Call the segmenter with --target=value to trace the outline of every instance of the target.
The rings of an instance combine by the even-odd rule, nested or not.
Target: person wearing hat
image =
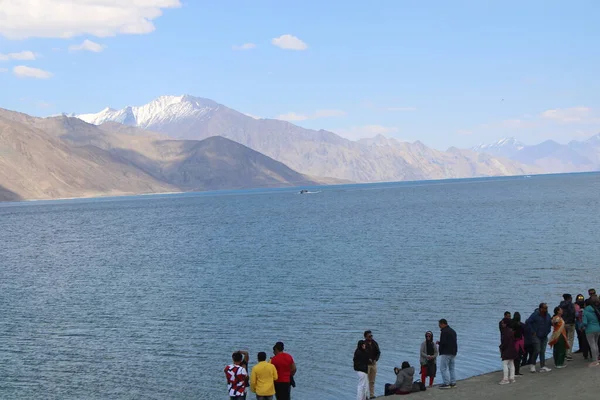
[[[428,376],[429,378],[429,387],[432,387],[437,370],[436,360],[438,356],[438,350],[433,337],[433,332],[427,331],[425,334],[425,341],[421,343],[420,352],[421,378],[421,381],[424,385]]]

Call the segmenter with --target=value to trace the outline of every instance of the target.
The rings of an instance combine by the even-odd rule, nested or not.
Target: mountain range
[[[0,200],[45,199],[55,198],[286,186],[456,178],[597,170],[600,165],[600,134],[583,142],[572,142],[565,146],[550,140],[535,146],[527,146],[512,138],[470,149],[449,148],[445,152],[430,148],[418,141],[411,143],[381,136],[355,141],[347,140],[330,131],[306,129],[284,121],[251,117],[211,100],[186,95],[182,96],[162,96],[145,105],[117,110],[107,108],[95,114],[66,114],[45,118],[38,118],[0,108]]]
[[[504,138],[493,144],[480,145],[473,148],[473,151],[511,159],[524,164],[538,167],[547,173],[582,172],[600,170],[600,133],[584,141],[572,141],[567,144],[561,144],[552,140],[548,140],[536,145],[526,145],[513,138]]]
[[[517,162],[471,151],[452,148],[445,152],[429,148],[420,142],[408,143],[380,137],[356,142],[348,140],[328,131],[306,129],[281,120],[256,118],[248,116],[211,100],[184,95],[180,96],[162,96],[143,106],[126,108],[118,110],[107,108],[96,114],[72,115],[96,126],[110,121],[162,133],[174,139],[200,140],[213,136],[221,136],[242,144],[283,163],[296,171],[312,176],[324,176],[356,182],[369,182],[456,178],[483,176],[527,174],[541,172],[537,167],[525,166]]]
[[[285,186],[314,185],[336,181],[314,179],[292,170],[283,164],[235,142],[222,137],[212,137],[199,141],[175,140],[161,135],[115,123],[108,123],[97,126],[89,124],[79,119],[63,116],[48,118],[36,118],[23,114],[0,109],[0,200],[40,199],[189,191]]]

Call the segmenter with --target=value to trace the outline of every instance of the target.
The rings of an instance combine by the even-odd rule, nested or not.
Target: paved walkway
[[[488,374],[474,377],[458,382],[456,388],[443,390],[435,387],[424,392],[414,393],[408,396],[417,399],[472,400],[504,400],[509,399],[542,400],[554,399],[567,400],[596,400],[600,399],[600,367],[588,368],[589,362],[584,361],[581,354],[574,354],[574,360],[568,363],[568,367],[563,369],[555,369],[547,373],[530,373],[528,368],[521,368],[522,376],[516,376],[516,384],[502,385],[497,384],[502,380],[502,372],[495,372]],[[379,397],[377,399],[396,400],[406,399],[407,396],[395,396]],[[553,363],[550,359],[546,366],[553,368]]]

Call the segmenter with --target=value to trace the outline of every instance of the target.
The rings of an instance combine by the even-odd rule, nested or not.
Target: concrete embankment
[[[411,394],[409,398],[422,399],[467,400],[501,400],[512,399],[539,400],[558,399],[567,400],[572,399],[583,400],[600,399],[600,367],[588,367],[589,362],[584,361],[581,354],[574,354],[574,360],[567,363],[568,367],[563,369],[555,369],[551,360],[547,364],[553,371],[546,373],[530,373],[529,368],[522,368],[520,372],[525,375],[516,377],[516,383],[507,385],[498,385],[502,378],[502,372],[500,371],[474,377],[457,382],[457,386],[452,389],[429,388],[425,391]],[[404,399],[408,397],[395,395],[384,397],[378,397],[378,399],[394,400]],[[461,361],[458,357],[457,364]]]

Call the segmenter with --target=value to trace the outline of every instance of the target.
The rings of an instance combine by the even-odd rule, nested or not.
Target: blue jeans
[[[533,334],[532,341],[533,349],[533,353],[530,364],[535,366],[537,360],[538,354],[540,359],[540,368],[545,367],[545,354],[548,343],[548,337],[540,338]]]
[[[439,355],[440,365],[440,369],[442,376],[444,385],[456,385],[455,370],[455,356],[451,355]]]

